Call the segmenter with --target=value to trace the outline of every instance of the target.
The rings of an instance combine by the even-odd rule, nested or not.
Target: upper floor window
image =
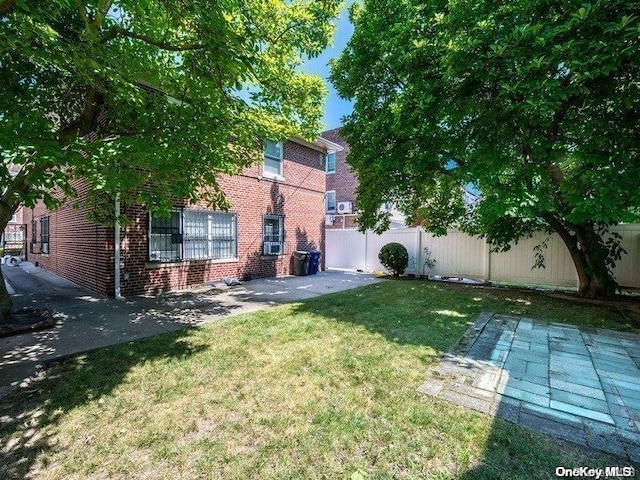
[[[335,173],[336,163],[336,156],[335,152],[331,152],[326,155],[326,173]]]
[[[266,176],[279,177],[283,177],[283,142],[278,142],[270,140],[265,141],[264,164],[264,173]]]

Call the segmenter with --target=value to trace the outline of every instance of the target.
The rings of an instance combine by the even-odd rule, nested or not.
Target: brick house
[[[339,134],[340,127],[322,132],[322,138],[340,146],[341,150],[327,156],[326,172],[325,217],[326,228],[356,228],[356,189],[358,185],[357,177],[346,161],[349,147],[345,140]],[[387,209],[391,216],[390,228],[402,228],[406,226],[404,222],[405,218],[398,210],[389,205]]]
[[[226,276],[244,279],[288,275],[291,271],[293,251],[301,249],[324,250],[324,196],[326,189],[325,168],[327,153],[340,151],[341,147],[323,138],[311,143],[298,138],[280,142],[266,142],[264,162],[248,167],[240,175],[220,177],[218,182],[231,204],[228,212],[212,211],[205,204],[189,205],[184,202],[177,202],[170,218],[151,215],[143,205],[121,205],[121,213],[131,221],[120,229],[120,253],[115,250],[116,228],[95,224],[87,219],[87,211],[66,204],[51,212],[42,204],[25,211],[24,221],[27,226],[28,260],[103,295],[112,296],[118,291],[125,295],[184,289],[190,286],[216,281]],[[119,282],[115,281],[117,269],[114,258],[120,254]],[[81,185],[78,190],[80,195],[87,192]]]
[[[356,199],[355,192],[358,185],[357,179],[351,168],[346,161],[349,148],[346,142],[339,134],[339,127],[321,133],[323,138],[341,146],[341,150],[328,155],[325,167],[326,173],[326,189],[325,200],[326,228],[355,228],[355,211]]]

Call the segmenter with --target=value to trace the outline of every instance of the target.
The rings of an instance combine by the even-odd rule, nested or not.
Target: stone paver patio
[[[429,376],[429,380],[417,390],[422,393],[434,396],[541,431],[552,436],[624,457],[635,463],[640,463],[640,335],[595,328],[585,328],[518,317],[483,313]]]

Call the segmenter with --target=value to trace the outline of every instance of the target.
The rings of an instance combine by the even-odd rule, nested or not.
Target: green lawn
[[[552,441],[543,435],[416,393],[416,388],[425,381],[426,369],[451,347],[481,311],[518,314],[573,323],[630,329],[635,318],[631,310],[578,304],[537,294],[413,281],[385,281],[380,284],[220,321],[214,324],[83,355],[52,368],[38,390],[13,395],[0,406],[1,448],[0,478],[210,478],[458,478],[462,479],[519,478],[554,478],[555,466],[602,466],[620,463],[613,459]]]

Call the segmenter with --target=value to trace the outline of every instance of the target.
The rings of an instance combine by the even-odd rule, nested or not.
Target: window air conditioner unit
[[[352,202],[338,202],[337,205],[337,212],[341,214],[348,214],[352,213]]]
[[[264,254],[267,255],[280,255],[282,252],[282,244],[277,242],[265,242],[264,247]]]
[[[335,216],[333,215],[326,215],[325,220],[325,225],[333,225],[333,224],[335,221]]]

